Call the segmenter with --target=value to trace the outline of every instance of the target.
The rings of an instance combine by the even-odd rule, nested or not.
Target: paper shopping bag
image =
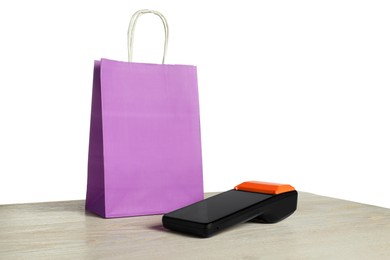
[[[196,66],[187,65],[149,64],[102,59],[95,62],[94,70],[88,165],[88,177],[86,203],[86,209],[107,218],[165,213],[203,199],[202,163],[199,109]],[[148,10],[139,10],[133,17],[129,27],[129,58],[131,62],[132,38],[135,24],[140,14],[151,13],[158,15],[164,23],[166,35],[164,55],[166,51],[168,31],[166,19],[159,12]]]

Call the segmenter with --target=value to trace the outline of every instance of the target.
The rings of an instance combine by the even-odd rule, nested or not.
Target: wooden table
[[[112,219],[103,219],[84,211],[84,201],[72,201],[9,205],[0,206],[0,259],[249,259],[390,259],[390,209],[372,206],[300,192],[299,196],[298,209],[293,215],[281,222],[276,224],[245,223],[227,230],[213,237],[204,239],[187,236],[165,230],[161,225],[161,215]]]

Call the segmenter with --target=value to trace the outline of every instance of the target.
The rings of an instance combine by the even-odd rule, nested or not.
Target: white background
[[[224,191],[243,181],[254,180],[289,183],[299,190],[382,206],[390,208],[390,192],[388,180],[390,168],[390,2],[373,0],[357,1],[336,0],[332,1],[183,1],[179,0],[133,1],[34,1],[21,0],[0,2],[0,204],[43,201],[85,199],[93,59],[107,58],[126,61],[127,57],[126,37],[128,23],[132,14],[139,9],[148,8],[159,10],[167,17],[170,28],[170,36],[167,63],[198,65],[205,191]],[[135,35],[135,61],[160,63],[163,43],[163,28],[157,16],[145,15],[140,18]]]

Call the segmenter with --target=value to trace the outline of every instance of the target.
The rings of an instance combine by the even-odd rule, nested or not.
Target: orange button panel
[[[237,190],[246,191],[263,193],[268,194],[279,194],[295,190],[295,188],[290,185],[286,184],[271,183],[265,182],[254,181],[250,181],[248,182],[244,182],[238,185],[233,189]]]

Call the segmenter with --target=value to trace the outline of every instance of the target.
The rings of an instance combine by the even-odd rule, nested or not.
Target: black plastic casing
[[[209,237],[225,229],[237,224],[252,220],[264,223],[276,223],[291,215],[296,210],[298,194],[296,190],[275,195],[244,191],[230,190],[166,214],[162,217],[163,226],[168,229],[193,235],[203,237]]]

